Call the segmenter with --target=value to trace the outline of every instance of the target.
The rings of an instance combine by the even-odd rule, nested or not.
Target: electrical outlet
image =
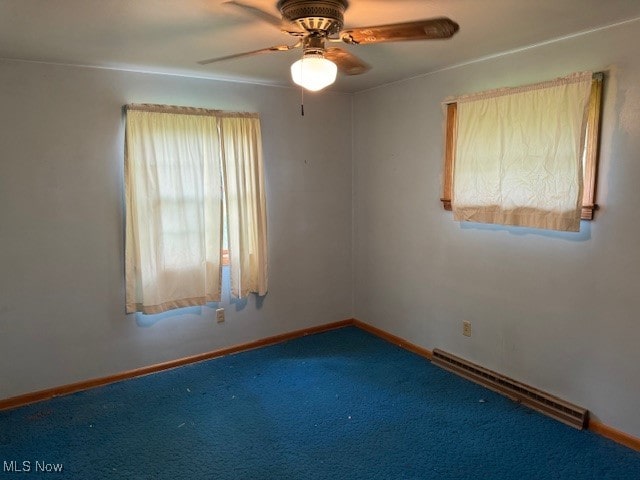
[[[463,335],[469,337],[471,337],[472,333],[471,321],[463,321]]]
[[[224,308],[220,308],[216,309],[216,317],[217,323],[223,323],[225,320],[225,315]]]

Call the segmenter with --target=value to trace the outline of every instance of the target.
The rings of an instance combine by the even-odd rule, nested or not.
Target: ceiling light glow
[[[305,54],[302,59],[297,61],[291,65],[291,73],[293,81],[304,88],[311,91],[318,91],[334,83],[337,75],[337,67],[335,63],[323,57],[321,54],[314,53],[312,54]]]

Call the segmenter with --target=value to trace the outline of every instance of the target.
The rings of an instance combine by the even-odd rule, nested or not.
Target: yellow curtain
[[[127,109],[126,123],[125,185],[126,189],[126,312],[158,313],[166,310],[220,300],[224,186],[230,186],[231,194],[227,192],[230,246],[233,257],[233,279],[249,287],[234,291],[245,295],[250,291],[266,292],[266,219],[261,157],[259,119],[254,116],[239,114],[227,117],[223,112],[152,106],[147,109]],[[263,280],[252,289],[248,278],[259,277],[251,269],[243,266],[247,258],[265,267]],[[260,182],[246,182],[242,180],[249,170]],[[239,127],[232,130],[222,125],[230,121]],[[256,242],[263,246],[257,251],[250,250]],[[232,152],[226,144],[239,145]],[[239,183],[244,187],[239,190],[233,186]],[[228,169],[227,164],[241,164]],[[250,145],[250,149],[239,146]]]
[[[517,88],[508,88],[466,96],[457,99],[457,137],[454,167],[452,208],[456,220],[501,224],[570,231],[579,231],[583,182],[582,159],[587,109],[591,85],[592,73],[586,72],[548,82]]]
[[[220,117],[221,152],[225,186],[229,251],[231,270],[231,291],[235,297],[244,297],[251,291],[265,296],[267,290],[267,246],[266,207],[262,157],[260,124],[257,118],[240,118],[229,116]]]

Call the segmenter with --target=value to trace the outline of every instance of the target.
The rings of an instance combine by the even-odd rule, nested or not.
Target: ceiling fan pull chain
[[[301,115],[303,118],[305,114],[304,111],[304,92],[305,88],[301,85],[300,84],[301,96]],[[303,54],[302,59],[304,59],[304,51],[303,49]],[[304,71],[302,68],[302,73],[304,73]]]

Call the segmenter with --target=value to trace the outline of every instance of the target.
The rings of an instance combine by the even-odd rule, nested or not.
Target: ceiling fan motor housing
[[[344,23],[343,15],[348,6],[347,0],[278,0],[277,7],[284,19],[297,24],[309,32],[321,32],[326,35],[330,35],[336,33],[341,30]]]

